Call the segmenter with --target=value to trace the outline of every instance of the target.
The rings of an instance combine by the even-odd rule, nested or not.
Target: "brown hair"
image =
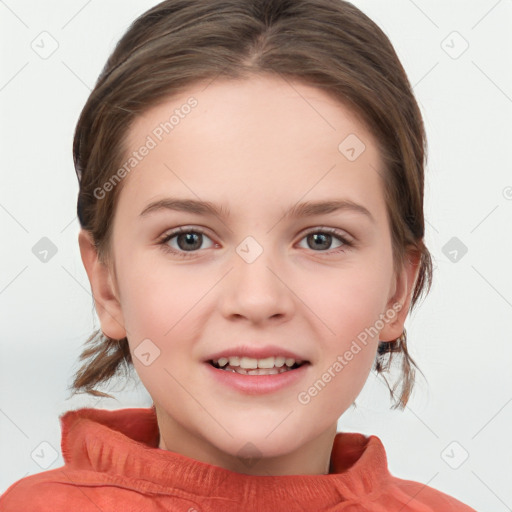
[[[76,127],[73,149],[76,172],[79,180],[77,211],[81,227],[91,233],[101,261],[108,262],[113,217],[122,182],[99,200],[95,191],[115,175],[126,155],[125,141],[131,125],[140,114],[173,95],[183,92],[195,82],[223,77],[238,79],[261,73],[274,74],[319,88],[356,112],[376,138],[385,167],[383,178],[391,232],[395,271],[400,269],[409,247],[420,255],[419,272],[411,301],[411,310],[432,280],[432,260],[424,241],[423,189],[426,140],[422,117],[405,72],[388,38],[376,24],[352,4],[341,0],[241,0],[167,0],[152,8],[135,20],[115,47],[99,77],[82,111]],[[112,340],[97,329],[90,337],[79,359],[84,362],[75,376],[72,388],[76,392],[83,391],[98,396],[111,396],[93,387],[109,380],[123,368],[133,369],[127,338]],[[374,368],[379,374],[389,370],[394,356],[401,356],[400,376],[392,389],[384,376],[393,399],[400,383],[401,387],[394,407],[404,408],[412,391],[416,365],[407,350],[406,335],[393,342],[380,342]]]

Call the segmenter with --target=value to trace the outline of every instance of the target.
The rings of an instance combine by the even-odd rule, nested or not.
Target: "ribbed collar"
[[[323,510],[345,501],[359,501],[362,497],[376,499],[392,477],[388,471],[385,450],[379,437],[347,432],[336,433],[331,454],[331,474],[324,475],[255,476],[237,473],[166,450],[158,448],[159,432],[155,408],[151,407],[112,410],[85,408],[67,412],[60,416],[62,431],[62,452],[66,465],[71,468],[115,475],[129,481],[131,488],[138,487],[142,490],[157,489],[159,493],[182,491],[202,499],[219,499],[238,502],[250,501],[257,510],[258,502],[262,504],[272,502],[277,510],[299,497],[305,510]]]

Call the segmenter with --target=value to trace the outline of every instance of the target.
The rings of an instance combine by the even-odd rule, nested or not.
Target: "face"
[[[152,109],[136,120],[127,137],[128,158],[137,150],[137,162],[123,179],[114,220],[112,242],[114,300],[105,303],[109,316],[101,315],[103,332],[118,338],[127,335],[136,371],[152,397],[158,414],[162,446],[224,467],[250,443],[260,458],[278,460],[300,453],[305,446],[331,446],[338,418],[357,398],[373,364],[379,339],[392,341],[402,333],[403,318],[396,303],[405,304],[412,283],[393,273],[392,247],[382,179],[382,166],[375,140],[350,110],[315,88],[294,82],[292,86],[279,78],[258,76],[242,81],[216,80],[208,86],[200,84]],[[242,366],[271,365],[278,372],[299,361],[303,363],[297,368],[270,375],[243,375],[236,358],[249,357]],[[210,361],[220,359],[229,369],[215,368]]]

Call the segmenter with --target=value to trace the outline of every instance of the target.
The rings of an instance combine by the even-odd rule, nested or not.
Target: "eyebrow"
[[[153,212],[169,210],[177,211],[181,211],[203,215],[209,215],[223,218],[231,216],[228,208],[223,205],[218,206],[211,202],[191,199],[166,198],[152,202],[143,209],[139,216],[143,217]],[[371,222],[375,223],[375,219],[371,213],[366,207],[347,199],[341,199],[339,200],[313,201],[300,203],[295,205],[284,214],[284,218],[294,218],[309,217],[341,211],[351,211],[365,215]]]
[[[168,210],[181,211],[205,215],[210,215],[220,217],[228,217],[230,214],[229,210],[223,206],[219,207],[210,202],[190,199],[164,198],[151,203],[145,207],[139,216],[142,217],[156,211]]]

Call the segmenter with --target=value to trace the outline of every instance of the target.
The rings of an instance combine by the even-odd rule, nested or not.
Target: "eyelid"
[[[199,232],[203,234],[207,234],[208,229],[201,226],[195,225],[183,225],[172,228],[166,229],[165,232],[158,238],[163,238],[168,235],[174,235],[182,233],[195,232]]]
[[[173,228],[167,230],[156,239],[160,242],[167,237],[173,237],[182,233],[197,232],[207,236],[211,239],[215,238],[208,234],[208,230],[200,226],[190,226],[186,225]],[[301,232],[301,239],[311,233],[326,232],[346,239],[351,242],[354,241],[354,237],[344,230],[327,226],[318,225],[308,228]]]
[[[164,243],[164,240],[168,241],[181,234],[193,232],[198,233],[207,237],[215,244],[218,245],[214,238],[207,229],[199,226],[178,226],[180,227],[172,228],[167,230],[161,235],[157,239],[157,243]]]
[[[350,241],[354,241],[354,237],[344,230],[327,226],[318,225],[307,229],[300,235],[304,236],[311,233],[324,232],[344,238]]]

